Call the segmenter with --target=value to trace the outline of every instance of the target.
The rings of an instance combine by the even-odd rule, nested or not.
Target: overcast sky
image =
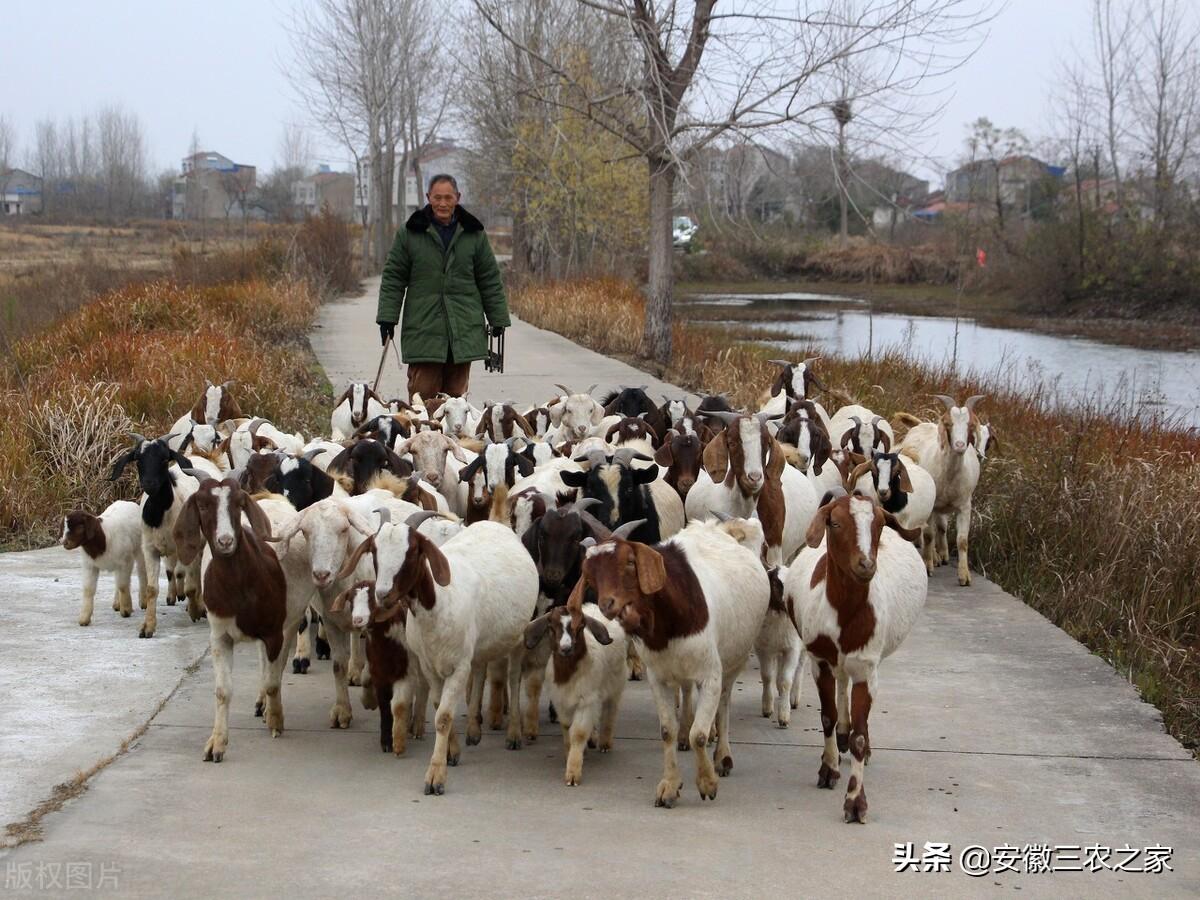
[[[240,162],[270,169],[275,159],[283,122],[306,122],[291,92],[283,67],[290,54],[286,24],[295,0],[49,0],[4,3],[4,47],[0,57],[0,111],[16,122],[22,149],[31,145],[34,125],[38,118],[77,115],[116,102],[140,116],[147,134],[152,171],[178,167],[195,131],[204,149],[215,149]],[[1034,139],[1046,130],[1046,99],[1056,77],[1058,60],[1070,53],[1071,44],[1087,41],[1091,0],[1008,0],[975,57],[947,81],[949,102],[930,143],[929,153],[951,164],[960,151],[966,123],[984,114],[998,125],[1019,127]],[[326,161],[342,167],[347,155],[325,144]],[[935,175],[937,166],[913,165],[925,176]]]

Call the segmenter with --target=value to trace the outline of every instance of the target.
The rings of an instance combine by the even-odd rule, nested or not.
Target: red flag
[[[979,267],[986,267],[987,254],[982,248],[977,248],[976,258]]]

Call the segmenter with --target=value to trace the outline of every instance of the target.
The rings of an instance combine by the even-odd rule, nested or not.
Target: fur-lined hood
[[[406,222],[406,229],[413,232],[424,232],[434,223],[431,208],[428,204],[413,213]],[[456,219],[466,233],[483,232],[484,228],[483,224],[460,204],[456,210]]]

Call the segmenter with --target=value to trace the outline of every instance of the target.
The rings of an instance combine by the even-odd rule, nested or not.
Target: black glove
[[[492,337],[498,338],[502,336],[505,329],[504,326],[496,326],[494,325],[490,327],[490,332]]]
[[[378,322],[381,338],[381,345],[385,347],[389,340],[394,338],[395,330],[395,324],[393,323]]]

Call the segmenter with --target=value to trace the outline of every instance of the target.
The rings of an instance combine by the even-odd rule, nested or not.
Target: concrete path
[[[841,794],[815,788],[821,740],[810,679],[790,729],[780,730],[758,715],[759,685],[753,662],[738,684],[732,722],[735,768],[713,803],[701,803],[694,788],[694,760],[683,756],[684,794],[672,812],[653,808],[653,790],[662,770],[657,721],[645,683],[628,685],[612,754],[587,756],[582,787],[564,788],[562,743],[543,715],[541,740],[516,752],[504,750],[502,735],[489,732],[450,773],[445,797],[424,797],[420,788],[433,740],[411,742],[405,759],[378,752],[377,717],[355,701],[355,720],[346,732],[326,727],[333,686],[328,661],[285,681],[286,734],[273,741],[252,714],[257,656],[247,645],[236,650],[231,749],[220,766],[200,761],[213,712],[211,667],[205,659],[127,752],[96,776],[85,794],[44,820],[45,840],[15,849],[1,859],[6,876],[46,885],[71,862],[122,896],[274,896],[357,895],[758,897],[769,896],[942,897],[1018,891],[1022,897],[1200,896],[1200,766],[1162,729],[1159,717],[1112,669],[1033,611],[980,577],[971,589],[959,589],[947,567],[933,579],[926,611],[907,643],[883,665],[871,730],[875,751],[866,775],[871,821],[865,827],[841,824]],[[550,383],[645,383],[642,374],[604,359],[602,376],[588,361],[602,359],[560,338],[517,324],[510,339],[511,375],[478,379],[476,397],[542,398]],[[332,379],[374,373],[373,297],[328,307],[314,344]],[[1109,867],[1128,857],[1116,847],[1172,846],[1171,872],[1152,874],[1114,871],[1026,874],[1028,846],[1060,847],[1058,866],[1080,868],[1088,846],[1110,848]],[[3,670],[78,631],[73,606],[60,604],[20,646],[6,645]],[[958,854],[970,845],[1015,849],[1017,869],[973,878],[963,873]],[[910,843],[919,861],[928,842],[950,844],[950,872],[894,872],[895,845]],[[166,642],[136,640],[132,626],[111,652],[111,667],[127,672]],[[361,344],[365,366],[328,351]],[[47,716],[61,704],[58,693],[46,692]],[[59,564],[51,557],[39,563],[49,578]],[[30,597],[29,585],[3,605]]]

